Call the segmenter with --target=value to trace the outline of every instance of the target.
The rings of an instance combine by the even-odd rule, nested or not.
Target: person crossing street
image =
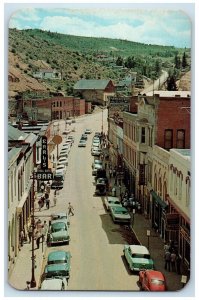
[[[74,209],[70,202],[69,201],[68,210],[68,216],[72,214],[73,217],[74,215]]]

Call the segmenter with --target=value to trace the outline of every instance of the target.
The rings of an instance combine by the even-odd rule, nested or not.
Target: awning
[[[161,199],[154,191],[152,191],[150,192],[152,196],[155,200],[157,202],[159,202],[157,203],[161,205],[160,206],[164,209],[169,205]]]

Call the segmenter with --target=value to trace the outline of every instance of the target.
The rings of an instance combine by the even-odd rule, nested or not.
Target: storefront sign
[[[48,168],[48,151],[47,138],[46,136],[42,136],[41,141],[42,141],[41,150],[41,169],[43,170],[47,170]]]
[[[53,180],[53,173],[51,172],[36,172],[35,175],[36,175],[35,178],[36,180],[40,180],[45,181]]]

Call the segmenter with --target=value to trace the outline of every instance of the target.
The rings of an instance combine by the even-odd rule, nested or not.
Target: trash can
[[[112,189],[112,196],[115,197],[116,195],[116,188],[114,186]]]

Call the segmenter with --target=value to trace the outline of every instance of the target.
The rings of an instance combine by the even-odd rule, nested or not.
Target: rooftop
[[[154,92],[152,91],[146,93],[146,97],[147,96],[159,95],[159,97],[179,97],[186,98],[191,97],[191,91],[165,91],[155,90]]]
[[[98,80],[94,79],[90,80],[82,79],[83,80],[79,80],[74,86],[74,89],[79,90],[85,90],[83,89],[92,90],[104,90],[107,86],[110,81],[111,80]]]

